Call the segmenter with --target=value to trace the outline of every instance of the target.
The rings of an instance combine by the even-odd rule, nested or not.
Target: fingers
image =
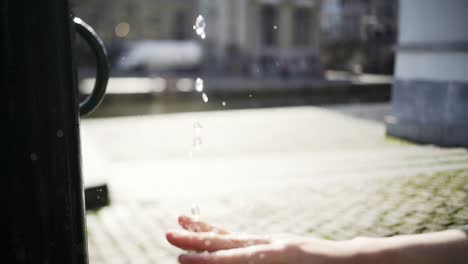
[[[184,254],[179,257],[179,262],[182,264],[209,264],[213,263],[220,264],[244,264],[248,263],[263,264],[276,264],[299,263],[300,257],[300,252],[296,247],[290,246],[268,244],[270,245],[261,245],[235,249],[219,251],[214,253],[190,254]]]
[[[178,220],[179,223],[184,229],[195,232],[212,232],[220,234],[227,234],[230,233],[223,229],[215,227],[209,224],[202,221],[195,220],[190,217],[186,216],[180,216]]]
[[[188,250],[200,252],[206,251],[211,252],[222,250],[246,247],[253,245],[257,245],[271,243],[268,239],[255,236],[242,236],[233,234],[223,235],[215,233],[197,233],[185,231],[175,231],[167,233],[166,236],[167,240],[173,245],[184,250]]]

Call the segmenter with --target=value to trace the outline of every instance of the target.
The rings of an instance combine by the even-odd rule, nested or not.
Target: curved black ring
[[[93,29],[92,27],[91,27],[78,17],[75,17],[73,21],[75,25],[76,30],[81,37],[85,40],[92,50],[95,56],[96,60],[96,78],[94,87],[91,93],[85,100],[81,102],[79,107],[80,111],[80,115],[86,115],[94,111],[99,105],[102,101],[104,97],[106,91],[107,85],[109,79],[109,75],[110,69],[106,50],[102,41]]]

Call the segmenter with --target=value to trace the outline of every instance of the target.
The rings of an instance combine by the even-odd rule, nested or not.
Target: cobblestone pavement
[[[381,236],[436,231],[468,224],[468,152],[463,149],[446,149],[429,146],[417,146],[385,138],[382,123],[361,119],[362,112],[382,111],[386,106],[367,105],[328,110],[308,107],[159,116],[135,118],[83,121],[84,166],[87,177],[105,174],[104,179],[110,184],[112,206],[87,214],[90,263],[176,263],[176,255],[181,252],[165,242],[164,231],[177,227],[176,220],[179,213],[189,213],[192,205],[196,204],[201,209],[201,217],[236,231],[269,234],[309,235],[329,239],[346,239],[358,236]],[[188,152],[180,142],[187,136],[190,142],[201,135],[204,144],[195,148],[189,143]],[[131,135],[131,131],[137,131],[138,136]],[[202,122],[193,128],[192,123]],[[186,154],[193,150],[191,158]]]

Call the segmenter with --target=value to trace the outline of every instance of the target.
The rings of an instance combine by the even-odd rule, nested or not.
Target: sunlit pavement
[[[203,218],[215,221],[234,230],[259,233],[308,234],[331,239],[345,239],[360,235],[375,235],[379,236],[440,230],[468,223],[468,152],[463,149],[446,149],[429,146],[419,146],[385,138],[384,127],[381,121],[389,107],[384,104],[324,108],[302,107],[192,113],[84,120],[82,126],[84,170],[86,182],[106,181],[110,186],[112,205],[97,212],[88,213],[88,234],[91,263],[176,263],[177,250],[169,246],[163,235],[165,230],[176,227],[177,215],[190,212],[192,205],[198,205]]]

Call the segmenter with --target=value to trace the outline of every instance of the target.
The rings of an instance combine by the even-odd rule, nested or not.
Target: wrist
[[[383,251],[383,247],[376,246],[376,239],[370,238],[359,238],[347,241],[337,241],[317,240],[313,239],[305,242],[306,243],[295,243],[299,249],[298,259],[297,263],[305,263],[303,264],[314,263],[341,264],[379,264],[394,263],[392,262],[382,262],[387,251]]]

